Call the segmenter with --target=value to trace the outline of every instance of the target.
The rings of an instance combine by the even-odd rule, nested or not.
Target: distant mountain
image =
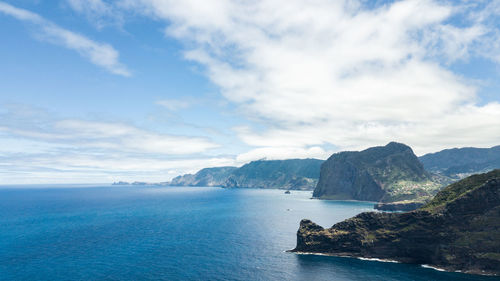
[[[119,181],[117,182],[113,182],[112,185],[130,185],[130,183],[128,182],[123,181]]]
[[[238,169],[237,167],[230,167],[229,166],[225,167],[205,168],[199,171],[195,174],[187,174],[180,176],[174,178],[169,184],[175,186],[220,186],[224,185],[224,184],[231,173]]]
[[[165,185],[167,184],[163,182],[161,183],[145,182],[141,182],[137,181],[131,182],[120,181],[118,182],[113,182],[112,185],[133,185],[138,186],[153,185],[157,186],[161,185]]]
[[[319,176],[320,166],[325,161],[316,159],[290,159],[288,160],[261,160],[251,162],[232,172],[224,185],[226,187],[253,188],[274,188],[300,190],[312,190],[316,186]]]
[[[274,188],[281,189],[310,190],[314,189],[318,180],[320,167],[324,161],[316,159],[290,159],[288,160],[261,160],[248,163],[239,168],[235,167],[205,168],[194,174],[188,174],[174,178],[169,184],[175,186],[220,186],[228,188]]]
[[[486,174],[474,175],[448,186],[441,191],[427,204],[415,211],[404,213],[394,213],[372,212],[363,213],[325,229],[309,220],[302,220],[297,235],[297,245],[293,252],[320,253],[334,255],[386,259],[409,263],[426,264],[452,271],[458,270],[469,273],[490,274],[500,275],[500,170],[495,170]]]
[[[322,164],[319,181],[313,193],[313,197],[324,199],[357,200],[391,202],[396,201],[430,197],[437,192],[441,184],[435,181],[432,175],[428,173],[415,155],[410,147],[400,143],[392,142],[384,146],[374,147],[358,152],[342,152],[334,154]]]
[[[466,148],[460,148],[446,149],[439,152],[427,154],[419,157],[425,168],[429,171],[457,179],[462,178],[471,174],[490,171],[491,170],[500,168],[500,146],[496,146],[491,148],[474,148],[470,147]]]

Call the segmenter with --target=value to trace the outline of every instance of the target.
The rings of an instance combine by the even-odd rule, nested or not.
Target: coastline
[[[330,201],[347,202],[358,202],[371,203],[375,205],[376,204],[380,202],[372,201],[361,200],[349,199],[330,199],[326,198],[310,197],[309,199],[315,200],[326,201]]]
[[[339,253],[340,254],[326,253],[303,252],[291,250],[287,250],[284,252],[300,255],[308,255],[325,256],[345,258],[352,258],[360,260],[369,261],[381,262],[388,263],[393,263],[408,264],[403,262],[395,260],[389,259],[385,259],[366,257],[362,257]],[[436,266],[427,264],[416,264],[423,268],[431,269],[442,272],[458,273],[474,275],[489,276],[496,277],[500,275],[494,273],[483,271],[478,271],[474,270],[464,271],[451,268],[441,267]]]
[[[291,250],[288,250],[284,252],[286,252],[295,254],[300,255],[306,255],[327,256],[334,257],[349,258],[353,258],[361,260],[369,261],[373,261],[389,263],[402,263],[402,262],[394,260],[386,259],[375,258],[361,257],[345,254],[322,253],[308,252],[303,252]]]

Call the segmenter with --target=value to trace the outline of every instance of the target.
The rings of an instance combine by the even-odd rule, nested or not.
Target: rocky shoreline
[[[344,258],[350,258],[362,260],[373,261],[387,263],[402,263],[402,262],[395,260],[375,258],[357,256],[349,255],[336,254],[324,253],[304,252],[300,252],[293,250],[289,250],[285,252],[287,252],[299,255],[307,255],[324,256]],[[448,272],[460,273],[469,274],[489,276],[500,276],[500,274],[482,271],[483,270],[477,271],[472,270],[468,271],[455,270],[452,268],[448,268],[438,267],[426,264],[420,264],[421,267],[426,268],[432,269],[437,271]]]

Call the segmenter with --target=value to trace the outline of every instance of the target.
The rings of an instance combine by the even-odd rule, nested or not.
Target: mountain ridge
[[[500,168],[500,146],[494,146],[490,148],[482,148],[470,147],[446,149],[433,153],[429,153],[419,157],[419,159],[428,171],[456,179],[460,179],[471,174],[479,173]]]
[[[195,174],[187,174],[174,178],[168,185],[185,186],[219,186],[227,188],[270,188],[300,190],[312,190],[316,185],[319,175],[319,168],[323,160],[315,159],[287,159],[285,160],[259,160],[248,163],[240,167],[205,168],[199,171]],[[210,181],[211,178],[217,179]],[[218,175],[215,178],[214,173]]]

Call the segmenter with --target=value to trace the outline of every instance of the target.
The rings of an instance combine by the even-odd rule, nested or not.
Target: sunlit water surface
[[[377,262],[335,257],[300,255],[284,252],[295,247],[297,229],[302,218],[308,218],[326,227],[364,211],[372,210],[373,204],[362,202],[328,201],[310,200],[311,192],[293,192],[288,195],[279,190],[238,189],[116,186],[90,187],[17,187],[0,187],[0,280],[364,280],[492,280],[496,278],[442,272],[413,265]]]

